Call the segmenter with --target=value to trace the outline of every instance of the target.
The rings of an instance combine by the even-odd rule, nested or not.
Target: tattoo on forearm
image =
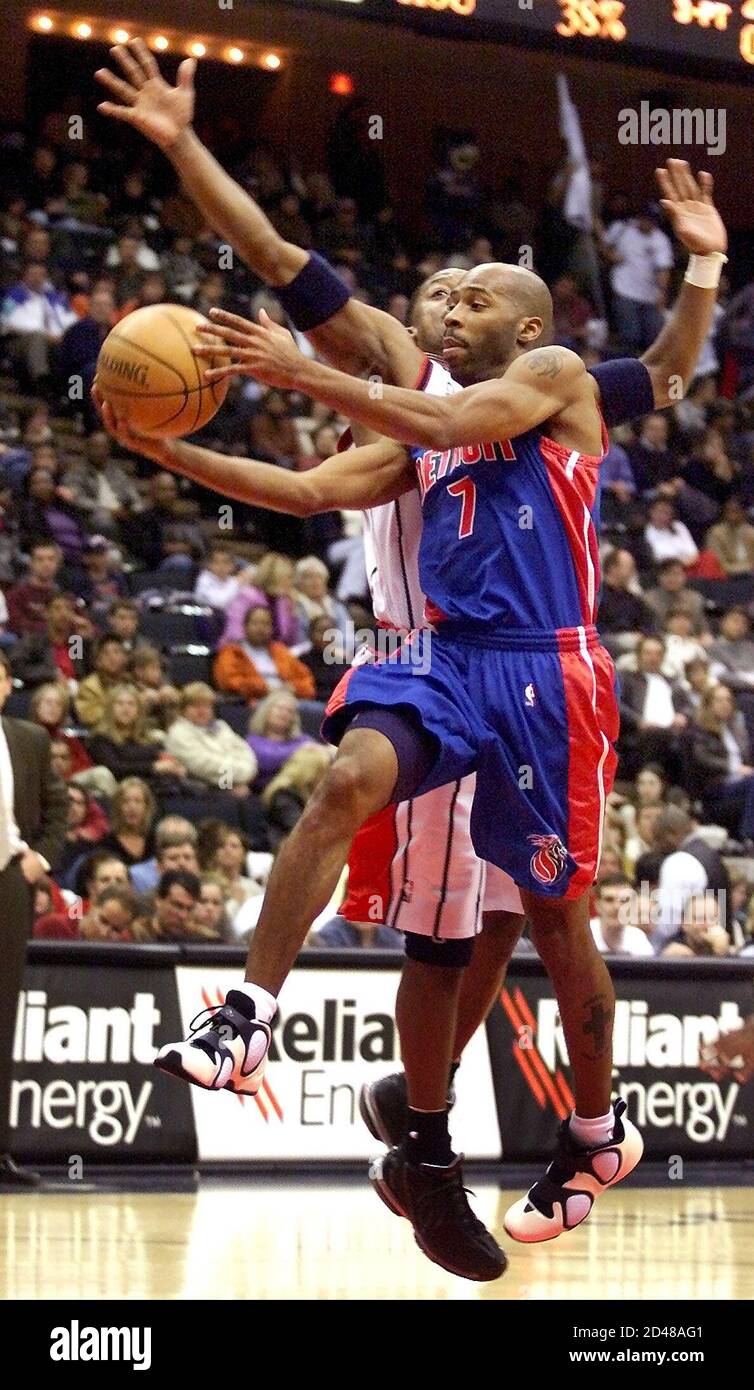
[[[559,374],[563,365],[563,354],[555,350],[540,350],[531,356],[530,360],[526,364],[533,373],[538,376],[553,379]]]
[[[613,1009],[606,994],[598,993],[586,1001],[581,1029],[585,1044],[589,1041],[593,1050],[585,1054],[591,1060],[596,1060],[604,1056],[610,1048],[612,1039]]]

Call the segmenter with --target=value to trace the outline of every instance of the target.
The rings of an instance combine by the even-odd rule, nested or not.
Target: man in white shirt
[[[656,839],[659,847],[667,853],[661,865],[657,891],[655,922],[652,934],[652,945],[658,954],[677,935],[683,924],[686,907],[691,899],[708,893],[714,896],[720,920],[727,927],[730,921],[730,880],[722,858],[698,833],[697,824],[690,815],[679,807],[670,805],[663,810],[656,829]]]
[[[597,916],[591,919],[590,926],[597,949],[604,954],[626,954],[634,956],[653,956],[653,949],[645,932],[638,927],[630,924],[636,913],[637,895],[628,878],[620,873],[606,874],[597,886]]]
[[[77,319],[65,296],[58,293],[49,280],[47,268],[42,262],[34,261],[26,265],[20,282],[8,290],[0,312],[0,325],[7,336],[12,354],[29,383],[33,385],[51,376],[51,348],[60,342],[65,331]]]
[[[628,221],[616,221],[602,233],[601,250],[612,266],[610,278],[613,295],[614,316],[622,347],[629,353],[639,355],[648,348],[659,332],[673,258],[672,243],[655,223],[653,211],[648,210]]]
[[[698,549],[686,525],[677,518],[673,503],[665,497],[658,497],[650,505],[648,516],[648,523],[645,529],[645,537],[656,565],[669,560],[677,560],[685,566],[693,564],[698,558]]]

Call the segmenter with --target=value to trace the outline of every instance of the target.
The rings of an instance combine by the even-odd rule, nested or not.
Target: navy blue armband
[[[588,369],[600,387],[602,413],[607,427],[610,428],[655,411],[654,391],[648,368],[637,358],[617,358]]]
[[[350,291],[345,283],[323,257],[312,251],[307,263],[299,273],[288,285],[274,287],[274,293],[298,330],[305,333],[320,326],[334,316],[350,300]]]

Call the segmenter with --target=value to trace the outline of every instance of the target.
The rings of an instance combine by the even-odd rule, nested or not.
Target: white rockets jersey
[[[422,511],[419,491],[417,489],[392,502],[365,511],[364,545],[367,574],[376,619],[392,627],[412,629],[420,626],[423,621],[425,599],[420,585],[418,559],[422,528]],[[437,396],[452,394],[462,389],[440,362],[427,357],[416,388]]]
[[[470,832],[470,816],[476,780],[475,774],[386,810],[362,825],[351,847],[347,898],[339,911],[350,921],[385,922],[404,932],[431,936],[438,939],[474,936],[481,928],[481,911],[523,913],[519,891],[509,876],[495,866],[481,864],[474,852]],[[396,628],[411,629],[423,625],[425,601],[419,578],[418,558],[422,529],[422,511],[418,488],[393,502],[365,511],[364,541],[367,572],[376,620]],[[434,395],[450,395],[462,389],[440,362],[427,358],[416,388]],[[381,915],[375,918],[375,903]],[[447,824],[447,836],[440,831]]]

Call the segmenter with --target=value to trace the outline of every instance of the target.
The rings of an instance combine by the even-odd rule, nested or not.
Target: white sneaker
[[[637,1165],[643,1153],[643,1142],[640,1132],[625,1116],[626,1102],[620,1099],[613,1106],[615,1125],[611,1139],[592,1149],[583,1149],[573,1141],[568,1118],[560,1125],[557,1155],[542,1177],[526,1195],[511,1206],[504,1216],[504,1229],[518,1242],[529,1243],[551,1240],[581,1224],[590,1213],[595,1197],[627,1176]]]
[[[154,1063],[159,1069],[207,1090],[227,1089],[241,1095],[256,1095],[263,1079],[271,1036],[269,1025],[253,1017],[254,1004],[246,994],[238,990],[230,990],[224,1004],[204,1009],[192,1020],[190,1037],[185,1041],[164,1045],[159,1049]]]

